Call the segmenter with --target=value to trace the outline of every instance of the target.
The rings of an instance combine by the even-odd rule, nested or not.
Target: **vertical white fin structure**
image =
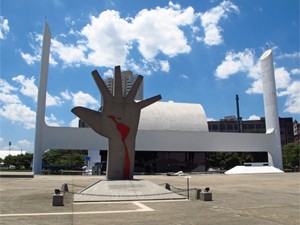
[[[283,168],[282,162],[282,158],[280,132],[277,102],[276,88],[274,70],[272,55],[272,50],[270,49],[265,52],[261,57],[260,60],[261,72],[262,76],[263,94],[264,101],[265,119],[267,133],[274,132],[275,136],[274,144],[274,148],[270,157],[270,152],[269,155],[269,162],[279,169]]]
[[[40,78],[38,92],[37,107],[36,118],[35,141],[34,153],[33,166],[33,172],[40,175],[42,167],[42,155],[44,150],[43,148],[43,140],[44,128],[46,127],[45,120],[46,99],[46,95],[48,75],[49,58],[51,38],[51,32],[46,21],[44,24],[44,29],[42,49],[41,62],[40,74]]]

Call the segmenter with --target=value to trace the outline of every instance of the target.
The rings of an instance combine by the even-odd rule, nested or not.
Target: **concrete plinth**
[[[63,196],[64,198],[63,194],[55,194],[53,195],[52,206],[64,206],[64,201]]]
[[[185,197],[172,192],[164,187],[160,186],[149,181],[143,180],[104,180],[95,183],[88,187],[80,191],[74,195],[74,202],[104,201],[124,201],[147,200],[158,200],[181,199],[185,199]]]
[[[200,195],[200,200],[205,201],[212,201],[212,193],[208,192],[201,192]]]

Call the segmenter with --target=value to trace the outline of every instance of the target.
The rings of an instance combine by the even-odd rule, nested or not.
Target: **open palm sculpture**
[[[141,75],[138,76],[128,94],[124,98],[122,91],[121,71],[120,66],[116,66],[115,69],[113,95],[109,90],[97,71],[93,71],[92,75],[102,95],[103,103],[102,111],[96,111],[82,107],[76,107],[72,109],[72,112],[91,127],[95,132],[109,139],[108,147],[107,168],[106,178],[112,180],[129,180],[133,179],[135,152],[135,143],[139,121],[141,109],[148,106],[161,99],[161,96],[159,95],[137,102],[134,100],[140,85],[143,79]]]

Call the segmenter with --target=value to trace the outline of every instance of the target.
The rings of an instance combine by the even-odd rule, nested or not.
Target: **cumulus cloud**
[[[33,111],[27,106],[21,103],[15,104],[17,103],[11,103],[13,104],[9,104],[3,105],[0,109],[0,116],[1,116],[13,122],[13,123],[17,123],[23,125],[25,129],[31,129],[35,127],[35,119],[36,115],[34,111]]]
[[[2,40],[6,38],[7,32],[8,34],[10,27],[9,29],[8,21],[6,18],[5,20],[3,16],[0,16],[0,39],[2,39]]]
[[[70,127],[78,127],[79,123],[79,118],[77,117],[72,120],[71,121],[69,124]]]
[[[17,142],[19,147],[22,149],[27,149],[31,147],[32,147],[32,143],[29,141],[25,139],[21,139],[23,140],[20,140]]]
[[[188,44],[184,32],[180,29],[180,25],[181,26],[193,25],[195,18],[194,10],[192,7],[188,7],[185,9],[181,9],[177,4],[175,8],[173,4],[170,4],[169,7],[162,8],[158,7],[154,9],[150,10],[145,9],[140,11],[137,15],[132,22],[132,30],[139,45],[138,49],[146,60],[151,60],[156,57],[160,52],[170,57],[172,57],[182,53],[190,53],[191,48]]]
[[[87,93],[81,92],[83,91],[79,91],[76,93],[71,93],[72,97],[73,97],[72,102],[74,106],[80,106],[90,108],[96,109],[98,107],[99,109],[99,104],[97,100],[94,97]]]
[[[159,61],[159,62],[161,66],[161,70],[165,72],[169,72],[170,68],[170,66],[169,62],[165,60],[163,60]]]
[[[36,102],[37,102],[38,89],[35,83],[35,79],[34,77],[28,78],[23,75],[19,75],[12,78],[13,81],[17,82],[20,87],[19,90],[24,96],[27,96],[33,99],[35,103]],[[62,104],[62,100],[58,96],[54,96],[50,95],[47,91],[46,100],[46,106],[58,106]]]
[[[295,75],[299,75],[300,73],[300,68],[295,68],[297,69],[292,69],[291,72],[291,74]]]
[[[164,56],[166,59],[174,57],[180,54],[188,54],[192,49],[191,44],[193,39],[200,39],[197,35],[201,29],[199,25],[199,18],[201,18],[201,24],[204,30],[205,36],[202,40],[208,45],[218,45],[222,43],[221,27],[219,24],[220,20],[227,18],[229,14],[233,12],[238,13],[238,7],[229,1],[224,1],[217,6],[203,13],[195,12],[193,7],[189,6],[184,8],[181,5],[170,2],[167,6],[140,10],[137,14],[130,17],[121,17],[120,12],[113,10],[107,10],[102,12],[97,15],[90,16],[90,22],[77,31],[71,27],[75,25],[70,17],[66,17],[65,19],[72,32],[68,35],[74,35],[77,40],[75,43],[64,43],[58,40],[61,38],[66,42],[66,34],[52,39],[50,59],[50,64],[55,65],[59,62],[66,66],[78,66],[82,64],[103,67],[112,68],[116,65],[120,65],[125,68],[138,72],[142,71],[148,75],[159,70],[166,72],[170,72],[170,65],[167,60],[160,61],[157,57]],[[31,41],[40,43],[35,49],[32,43],[34,54],[25,53],[20,51],[21,57],[29,64],[33,64],[40,60],[42,36],[39,34],[30,34]],[[142,56],[140,59],[133,59],[132,54],[137,52]],[[187,27],[191,29],[183,29]]]
[[[29,97],[36,102],[37,98],[37,89],[34,83],[34,77],[27,78],[23,75],[19,75],[11,79],[16,82],[20,87],[13,86],[3,79],[0,78],[0,116],[12,122],[12,123],[16,123],[22,125],[26,129],[31,129],[35,128],[36,112],[22,102],[19,95],[21,94]],[[51,117],[46,117],[45,119],[49,124],[54,125],[60,125],[64,123],[56,119],[54,115],[49,116]],[[57,105],[58,99],[54,96],[48,95],[50,97],[48,101],[50,105]]]
[[[59,120],[52,114],[49,116],[51,117],[45,116],[45,121],[47,125],[52,126],[57,126],[55,127],[60,126],[61,126],[65,123],[63,121]]]
[[[197,39],[199,40],[203,40],[205,44],[210,45],[208,46],[218,45],[222,43],[223,41],[222,34],[221,36],[222,29],[219,23],[221,19],[225,19],[228,17],[229,13],[239,13],[239,8],[231,2],[229,1],[223,1],[221,4],[211,9],[204,13],[200,13],[201,23],[205,33],[204,38]]]
[[[286,108],[285,111],[291,113],[299,114],[300,112],[300,81],[293,81],[290,86],[289,85],[287,89],[288,95],[287,100],[285,104]]]
[[[246,93],[251,94],[263,94],[263,88],[260,69],[259,60],[255,55],[254,51],[249,49],[245,49],[245,51],[236,53],[232,51],[226,54],[225,58],[217,68],[215,72],[215,76],[220,79],[228,79],[232,76],[238,74],[245,74],[251,80],[250,87],[246,91]],[[294,113],[300,112],[300,103],[299,99],[300,95],[300,90],[299,86],[300,82],[291,78],[291,73],[284,67],[275,68],[274,71],[275,75],[275,79],[277,92],[278,97],[284,96],[288,97],[285,103],[285,112]],[[292,70],[294,74],[297,74],[298,69]]]
[[[296,58],[300,58],[300,52],[295,52],[293,53],[284,53],[277,56],[276,58],[281,59],[287,59],[285,58],[289,59]]]
[[[249,74],[249,76],[253,77],[257,77],[257,73],[259,69],[259,66],[257,62],[255,62],[255,55],[253,50],[249,49],[245,49],[245,51],[236,53],[232,51],[228,52],[225,57],[225,58],[222,62],[217,68],[215,72],[215,76],[220,79],[227,79],[231,76],[236,74],[239,72],[245,72]]]
[[[259,116],[255,115],[251,115],[248,119],[245,120],[260,120],[261,118]]]
[[[27,129],[33,128],[34,127],[35,117],[35,112],[33,111],[28,107],[23,104],[16,93],[17,89],[17,88],[11,85],[6,81],[0,78],[0,116],[9,120],[13,122],[21,124]]]

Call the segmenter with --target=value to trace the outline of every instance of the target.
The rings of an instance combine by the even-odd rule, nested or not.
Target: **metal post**
[[[190,180],[191,176],[185,176],[185,177],[187,180],[187,198],[189,201],[189,178]]]

